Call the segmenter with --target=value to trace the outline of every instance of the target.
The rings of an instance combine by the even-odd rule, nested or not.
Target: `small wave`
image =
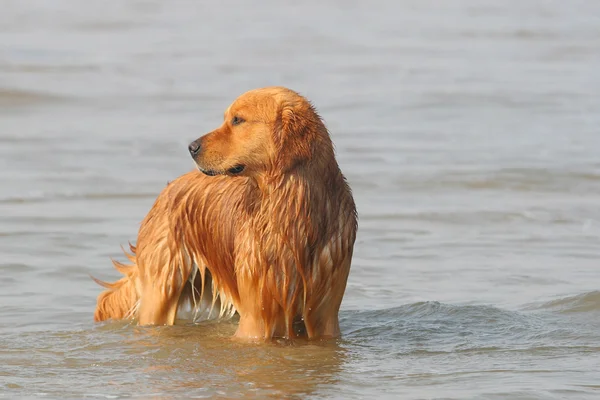
[[[53,94],[16,89],[0,88],[0,105],[7,106],[21,106],[42,103],[63,101],[68,100],[64,97]]]
[[[595,319],[585,318],[573,318],[555,313],[507,310],[487,305],[453,305],[434,302],[419,302],[398,307],[379,310],[351,311],[341,314],[341,322],[343,337],[356,345],[368,347],[376,351],[392,351],[398,354],[411,354],[421,351],[429,353],[511,351],[535,352],[544,349],[571,349],[576,348],[582,351],[597,351],[598,330],[599,326]],[[600,291],[549,303],[546,308],[556,308],[581,311],[597,310],[600,303]]]
[[[570,296],[546,302],[539,305],[533,305],[526,308],[530,310],[550,310],[562,313],[579,313],[596,312],[600,311],[600,291],[593,291],[577,295]]]
[[[124,192],[112,193],[78,193],[74,192],[70,193],[52,193],[38,192],[25,196],[11,196],[3,198],[0,198],[0,204],[36,203],[40,203],[61,200],[99,200],[122,199],[133,199],[154,198],[158,195],[156,192],[150,193],[141,192],[131,193]]]
[[[506,190],[518,192],[545,191],[549,192],[564,191],[566,187],[577,187],[581,189],[581,185],[597,185],[600,181],[600,172],[588,169],[584,170],[573,169],[569,170],[548,168],[531,167],[527,168],[505,168],[485,170],[457,171],[446,171],[440,174],[433,174],[429,176],[415,176],[405,175],[399,179],[397,178],[392,180],[394,184],[400,185],[405,188],[418,189],[444,188],[474,190]]]
[[[472,222],[475,223],[482,223],[482,221],[494,223],[500,222],[525,221],[533,219],[531,213],[507,211],[479,210],[453,211],[422,211],[389,213],[383,213],[379,210],[366,210],[361,213],[361,217],[373,221],[387,221],[391,220],[406,221],[425,221],[441,223],[458,223],[463,224]]]
[[[485,305],[476,306],[472,305],[452,305],[435,302],[419,302],[389,309],[370,311],[358,311],[350,312],[342,317],[342,323],[347,323],[350,329],[349,336],[358,336],[375,334],[384,336],[398,332],[405,334],[411,334],[428,332],[433,334],[456,333],[462,329],[462,334],[468,335],[478,329],[485,329],[494,326],[497,335],[502,335],[508,330],[517,331],[526,329],[535,325],[535,317],[526,316],[516,311],[511,311]]]

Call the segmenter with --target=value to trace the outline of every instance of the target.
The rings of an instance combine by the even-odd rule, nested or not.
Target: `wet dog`
[[[173,325],[180,309],[187,304],[211,317],[212,309],[221,317],[239,316],[238,337],[247,338],[299,337],[328,338],[340,336],[338,313],[346,287],[357,229],[357,215],[351,192],[335,158],[331,138],[322,120],[309,102],[294,91],[280,87],[270,87],[250,91],[240,96],[226,109],[223,125],[189,144],[189,151],[199,171],[187,173],[169,184],[161,193],[140,227],[136,246],[131,246],[130,265],[115,262],[115,267],[125,276],[113,284],[97,281],[108,289],[98,297],[94,320],[121,319],[136,319],[140,325]]]

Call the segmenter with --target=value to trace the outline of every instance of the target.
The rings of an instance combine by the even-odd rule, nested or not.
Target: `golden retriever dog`
[[[334,338],[340,335],[338,313],[346,287],[357,229],[357,216],[353,197],[335,158],[331,138],[323,122],[309,101],[292,90],[281,87],[270,87],[250,91],[240,96],[226,109],[222,126],[190,143],[189,151],[199,171],[188,172],[166,186],[141,224],[136,246],[131,246],[130,265],[113,262],[124,277],[114,283],[96,281],[107,288],[98,298],[94,320],[121,319],[136,319],[140,325],[174,325],[179,310],[190,304],[195,311],[208,312],[207,316],[229,317],[240,314],[236,337],[252,339],[289,338]]]

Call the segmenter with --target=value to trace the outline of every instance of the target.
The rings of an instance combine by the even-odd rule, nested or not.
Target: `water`
[[[600,396],[600,162],[600,3],[589,1],[558,2],[400,1],[355,2],[327,1],[295,3],[267,0],[251,6],[245,2],[146,2],[4,1],[0,13],[0,396],[4,398],[196,398],[209,397],[523,399],[596,398]],[[94,324],[91,317],[99,289],[88,276],[116,279],[109,257],[123,259],[119,247],[134,239],[139,223],[166,182],[193,168],[186,144],[219,125],[224,108],[244,90],[277,83],[298,90],[314,102],[330,127],[342,168],[353,188],[361,219],[355,257],[341,314],[343,338],[335,342],[251,345],[230,340],[236,322],[143,329],[123,323]]]

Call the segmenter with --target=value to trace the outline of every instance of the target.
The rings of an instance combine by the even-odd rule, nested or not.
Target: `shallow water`
[[[0,398],[181,398],[224,397],[525,399],[600,397],[600,275],[600,2],[545,2],[409,1],[287,3],[268,1],[252,6],[240,1],[197,3],[184,1],[100,2],[57,1],[4,1],[0,15],[0,373]],[[219,125],[224,108],[244,90],[275,83],[291,87],[311,98],[330,127],[341,166],[353,189],[361,218],[353,265],[341,314],[343,338],[334,342],[251,345],[230,340],[236,322],[188,324],[167,328],[141,328],[122,323],[93,324],[91,315],[99,289],[88,276],[114,279],[109,257],[122,258],[119,246],[134,240],[139,223],[166,182],[192,168],[186,143]]]

